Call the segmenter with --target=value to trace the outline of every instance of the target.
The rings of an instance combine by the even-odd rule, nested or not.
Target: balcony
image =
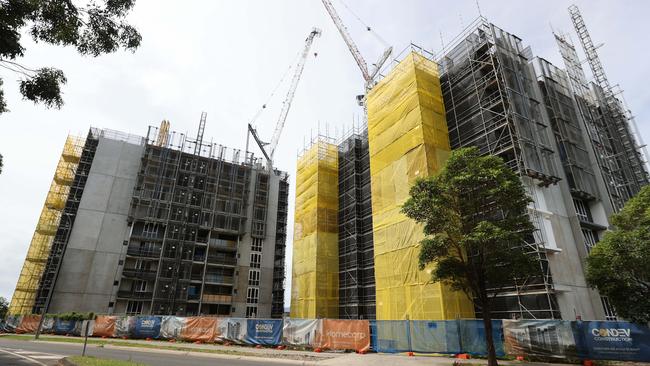
[[[146,292],[142,292],[130,290],[125,290],[127,291],[118,291],[117,296],[118,298],[129,299],[151,299],[151,298],[153,294],[151,291]]]
[[[206,294],[205,293],[202,297],[202,302],[207,303],[213,303],[230,304],[232,301],[232,296],[228,295]]]
[[[210,249],[224,250],[233,251],[237,249],[237,241],[218,239],[213,239],[215,238],[211,239],[210,239],[209,243]]]
[[[127,250],[127,256],[139,257],[152,258],[159,258],[161,251],[161,249],[148,249],[136,247],[133,247],[129,246]]]
[[[214,274],[206,273],[204,280],[205,283],[221,284],[225,284],[232,285],[234,280],[232,276],[226,276]]]
[[[131,236],[132,239],[136,239],[144,241],[158,241],[162,242],[163,241],[163,237],[162,235],[158,236],[154,236],[142,233],[132,233]]]
[[[235,257],[231,257],[218,255],[208,255],[208,259],[207,264],[210,265],[221,265],[234,266],[237,264],[237,260]]]
[[[145,279],[155,279],[157,271],[155,270],[138,269],[132,268],[125,268],[122,272],[122,276],[126,278]]]

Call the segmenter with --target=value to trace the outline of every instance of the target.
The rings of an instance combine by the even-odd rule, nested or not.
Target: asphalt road
[[[208,356],[198,356],[165,352],[152,352],[152,350],[142,351],[135,348],[126,350],[122,349],[102,348],[89,345],[86,352],[87,355],[103,358],[126,360],[157,366],[185,366],[189,365],[206,366],[224,365],[245,366],[268,365],[267,359],[261,357],[257,360],[253,358],[242,359]],[[49,343],[2,339],[0,336],[0,365],[7,366],[27,366],[49,366],[56,365],[58,359],[68,356],[80,355],[82,350],[82,344]],[[274,360],[273,365],[295,365],[295,363],[283,363],[279,360]]]

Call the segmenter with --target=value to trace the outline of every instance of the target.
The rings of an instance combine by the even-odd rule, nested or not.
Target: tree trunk
[[[488,358],[488,362],[487,366],[498,366],[495,349],[493,336],[491,318],[491,314],[489,306],[485,304],[488,301],[485,301],[482,309],[483,319],[486,337],[487,354]]]

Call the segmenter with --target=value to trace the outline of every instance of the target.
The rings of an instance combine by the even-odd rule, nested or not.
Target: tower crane
[[[352,55],[361,71],[363,77],[365,81],[365,85],[366,91],[370,90],[374,85],[374,80],[385,63],[392,54],[393,48],[391,47],[386,48],[380,58],[374,65],[374,69],[370,72],[366,62],[358,48],[354,42],[345,25],[339,16],[330,0],[322,0],[322,2],[342,37]],[[360,104],[362,104],[362,98],[357,97]],[[367,30],[371,30],[369,26]]]
[[[268,169],[272,171],[274,154],[276,149],[292,103],[299,82],[311,47],[315,38],[321,36],[321,29],[314,27],[306,38],[303,50],[300,56],[290,84],[288,92],[283,102],[281,111],[273,134],[270,143],[263,142],[260,138],[255,128],[249,122],[246,146],[246,151],[248,151],[248,139],[251,134],[267,161]],[[263,108],[267,106],[265,104]]]

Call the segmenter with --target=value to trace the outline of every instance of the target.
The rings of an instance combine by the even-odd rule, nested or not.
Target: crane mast
[[[369,72],[367,64],[361,53],[351,37],[345,25],[339,16],[330,0],[322,0],[322,2],[342,37],[352,55],[361,71],[363,77],[365,81],[366,91],[373,87],[373,81],[378,74],[381,68],[388,59],[392,53],[392,47],[389,47],[385,50],[380,58],[375,65],[375,69],[371,72]]]
[[[311,47],[315,38],[321,35],[321,30],[314,27],[306,38],[304,48],[299,58],[287,95],[284,100],[280,114],[270,143],[262,141],[253,125],[248,122],[248,130],[246,144],[246,152],[248,153],[249,138],[251,134],[267,161],[268,170],[272,171],[273,167],[273,157],[276,149],[297,88],[299,82]],[[265,104],[262,108],[266,108]]]
[[[322,0],[323,4],[336,26],[339,32],[343,38],[346,44],[357,64],[361,70],[363,76],[365,81],[368,82],[371,80],[366,61],[361,54],[358,48],[352,39],[346,27],[339,16],[330,0]]]
[[[305,45],[302,53],[300,57],[290,85],[290,88],[284,101],[282,107],[271,141],[269,144],[269,159],[270,157],[269,165],[272,166],[272,162],[276,148],[288,114],[293,99],[305,65],[307,57],[315,37],[321,36],[321,30],[317,28],[313,28],[305,41]]]

